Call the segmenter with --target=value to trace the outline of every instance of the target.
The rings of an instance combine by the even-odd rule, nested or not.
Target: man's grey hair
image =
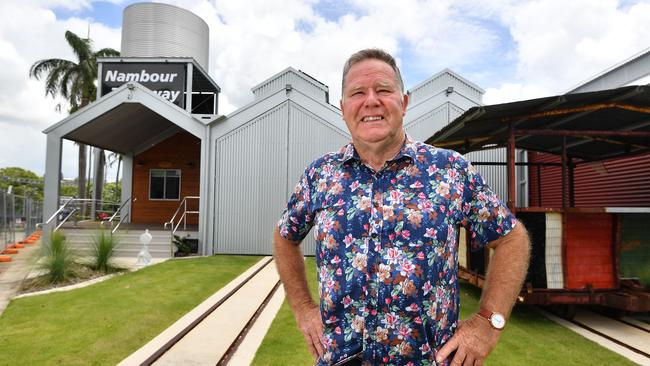
[[[342,92],[344,89],[347,75],[352,66],[362,61],[369,59],[374,59],[385,62],[387,64],[394,70],[396,77],[397,84],[398,84],[402,93],[405,91],[402,76],[394,58],[387,52],[381,49],[375,48],[361,50],[351,55],[346,62],[343,69],[342,82]]]

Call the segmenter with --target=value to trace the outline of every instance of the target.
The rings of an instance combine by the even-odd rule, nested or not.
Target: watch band
[[[485,318],[494,329],[498,330],[502,330],[505,326],[506,321],[504,315],[481,308],[478,313],[479,316]]]
[[[481,308],[477,314],[484,318],[488,320],[490,320],[491,317],[493,313],[491,311]]]

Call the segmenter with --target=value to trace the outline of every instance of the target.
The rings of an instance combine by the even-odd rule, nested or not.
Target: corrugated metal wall
[[[635,206],[650,206],[650,153],[640,156],[611,160],[593,165],[580,165],[575,170],[575,203],[577,207],[606,206]]]
[[[476,167],[493,191],[505,202],[507,201],[507,194],[508,190],[507,183],[507,167],[504,165],[476,165]],[[505,148],[494,149],[468,153],[466,156],[471,162],[506,162],[506,157],[507,153]],[[528,197],[526,183],[528,176],[528,170],[523,167],[516,167],[516,180],[518,184],[516,191],[516,205],[519,207],[524,207],[528,205]],[[516,150],[515,157],[516,162],[526,161],[526,154],[522,154],[520,150]]]
[[[169,4],[153,3],[137,3],[129,6],[124,10],[122,28],[121,56],[126,57],[193,57],[207,72],[209,65],[209,31],[207,23],[198,16],[184,9]]]
[[[421,141],[425,140],[443,127],[449,123],[449,103],[446,103],[423,115],[418,117],[412,121],[405,123],[404,127],[407,133],[415,139]]]
[[[291,191],[308,164],[315,159],[327,152],[338,150],[342,146],[346,144],[350,141],[349,135],[343,133],[339,130],[331,127],[328,123],[299,105],[294,103],[290,103],[289,120],[289,147],[287,176],[288,178],[288,190],[286,194],[286,199],[288,199]],[[311,231],[302,243],[303,253],[307,255],[315,255],[315,241]],[[279,217],[279,210],[277,216],[276,221]]]
[[[214,222],[216,253],[259,254],[272,254],[272,232],[285,206],[290,193],[308,163],[328,151],[336,150],[349,141],[349,137],[321,118],[293,102],[287,101],[216,140],[216,209]],[[315,255],[315,242],[310,233],[302,244],[303,252],[308,255]]]
[[[271,254],[271,238],[274,220],[278,220],[278,211],[287,199],[281,192],[286,192],[287,136],[287,119],[288,103],[283,103],[239,128],[216,140],[216,187],[214,225],[215,230],[214,253],[260,254]]]
[[[650,153],[637,156],[579,165],[574,171],[575,191],[575,207],[645,207],[650,206],[650,166]],[[562,207],[561,186],[561,167],[539,167],[541,186],[536,167],[530,167],[530,205],[534,207]],[[530,162],[560,162],[560,158],[556,155],[535,153],[530,153]],[[541,203],[540,200],[540,188],[541,190]]]

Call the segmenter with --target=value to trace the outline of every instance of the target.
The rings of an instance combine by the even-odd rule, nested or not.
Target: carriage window
[[[150,186],[149,198],[155,200],[155,199],[166,200],[180,200],[180,185],[181,171],[178,169],[151,169],[150,171],[149,188]]]

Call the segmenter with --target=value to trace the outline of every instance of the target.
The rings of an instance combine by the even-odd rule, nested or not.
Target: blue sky
[[[66,19],[74,17],[84,19],[91,19],[97,22],[113,28],[120,28],[122,23],[122,14],[125,7],[132,3],[135,3],[139,1],[128,1],[121,4],[117,4],[112,2],[102,1],[93,1],[89,7],[84,7],[80,9],[72,9],[64,7],[57,7],[51,8],[58,19]]]
[[[489,104],[560,94],[612,66],[650,48],[650,0],[348,0],[162,0],[198,14],[210,27],[210,59],[208,67],[211,76],[222,88],[220,99],[221,113],[227,114],[253,100],[250,88],[289,66],[303,70],[330,87],[330,102],[336,105],[340,94],[340,74],[343,63],[350,54],[362,48],[381,47],[397,57],[408,89],[424,81],[445,68],[449,68],[485,90],[483,102]],[[97,49],[105,47],[120,48],[122,13],[125,7],[138,1],[42,0],[2,0],[0,4],[0,106],[0,166],[21,166],[42,174],[44,169],[45,137],[41,131],[64,118],[66,114],[54,111],[59,101],[44,97],[43,82],[28,78],[29,67],[38,59],[57,57],[74,60],[63,36],[67,29],[81,35],[89,33]],[[76,176],[75,147],[68,143],[64,148],[63,176]]]
[[[465,16],[466,23],[474,23],[478,27],[489,31],[497,40],[494,44],[494,48],[487,49],[454,65],[447,65],[444,55],[440,55],[436,59],[423,61],[417,56],[416,46],[407,40],[402,40],[399,49],[395,54],[400,58],[402,71],[406,85],[411,86],[416,85],[445,67],[449,67],[460,73],[473,76],[472,81],[480,85],[490,85],[498,81],[502,74],[513,68],[517,60],[512,56],[514,49],[514,42],[507,27],[497,21],[473,15]],[[62,19],[76,18],[85,19],[105,25],[112,28],[121,28],[122,12],[129,5],[141,1],[135,0],[117,2],[103,1],[93,1],[87,6],[75,9],[63,7],[56,7],[52,9],[57,18]],[[357,18],[367,16],[368,12],[351,2],[331,0],[322,0],[310,5],[316,15],[330,22],[337,22],[344,16],[351,16]],[[302,33],[308,34],[314,31],[314,25],[310,22],[302,20],[295,23],[295,29]],[[455,17],[462,17],[463,6],[455,7],[451,5]]]

